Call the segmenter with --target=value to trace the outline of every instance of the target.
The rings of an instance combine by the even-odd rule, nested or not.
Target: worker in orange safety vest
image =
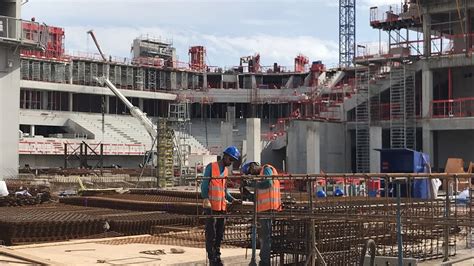
[[[256,192],[256,203],[257,212],[262,213],[276,211],[281,211],[282,207],[281,200],[280,181],[276,179],[265,179],[257,183],[255,188]],[[271,218],[260,218],[258,221],[260,226],[258,234],[260,243],[260,260],[259,265],[270,265],[271,246],[272,222]],[[267,176],[278,175],[277,171],[273,166],[266,164],[262,166],[257,162],[248,162],[242,166],[241,173],[245,175],[254,175]]]
[[[220,161],[211,163],[205,168],[204,174],[204,178],[201,184],[201,195],[203,199],[203,206],[205,214],[224,214],[227,209],[227,202],[234,202],[241,201],[232,197],[232,195],[228,192],[226,184],[226,178],[228,175],[228,167],[234,162],[240,160],[240,151],[234,146],[230,146],[224,150],[222,159]],[[222,265],[220,247],[224,235],[225,223],[224,218],[216,218],[211,217],[206,218],[205,227],[206,249],[207,255],[211,266],[218,266]]]

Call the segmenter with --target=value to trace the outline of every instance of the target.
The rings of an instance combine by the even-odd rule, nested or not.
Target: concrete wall
[[[287,150],[286,154],[287,160],[287,168],[288,172],[301,174],[310,173],[317,173],[321,170],[325,172],[346,172],[346,157],[344,125],[336,123],[327,123],[308,121],[291,121],[288,131]]]
[[[437,160],[434,166],[440,168],[444,168],[446,163],[447,159],[451,157],[458,158],[462,158],[467,165],[470,161],[474,162],[474,130],[444,130],[442,131],[436,131],[437,138],[435,150],[437,151],[436,156]]]
[[[13,177],[17,175],[18,171],[18,150],[19,128],[19,112],[20,90],[20,63],[19,52],[12,46],[2,46],[0,43],[0,150],[0,179],[4,177]]]

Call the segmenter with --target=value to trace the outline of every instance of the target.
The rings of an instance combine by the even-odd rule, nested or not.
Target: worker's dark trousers
[[[270,266],[271,247],[272,237],[271,239],[272,231],[272,220],[268,218],[263,219],[263,218],[258,220],[259,227],[258,228],[258,234],[260,245],[260,254],[259,252],[260,260],[259,265],[262,266]]]
[[[221,265],[220,255],[221,255],[220,249],[221,243],[223,239],[225,227],[225,218],[206,218],[205,229],[206,249],[209,261],[211,265]],[[224,214],[224,212],[213,211],[210,209],[205,209],[205,214]]]

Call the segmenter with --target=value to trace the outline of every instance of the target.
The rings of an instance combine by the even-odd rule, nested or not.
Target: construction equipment
[[[130,114],[139,121],[144,127],[150,136],[154,141],[158,136],[158,129],[142,110],[131,103],[117,88],[107,77],[104,76],[100,77],[93,77],[100,85],[108,87],[121,102],[130,110]],[[86,33],[90,34],[103,60],[106,62],[106,56],[104,55],[92,30],[91,30]],[[173,177],[173,172],[166,171],[166,177]],[[183,164],[180,155],[177,162],[181,165]],[[178,152],[180,147],[174,147],[173,151],[178,149]],[[173,140],[174,136],[168,136]],[[179,156],[179,152],[175,153]],[[165,132],[170,133],[169,130]],[[175,141],[174,144],[176,146]],[[155,141],[152,142],[155,143]],[[150,148],[153,149],[153,147]]]

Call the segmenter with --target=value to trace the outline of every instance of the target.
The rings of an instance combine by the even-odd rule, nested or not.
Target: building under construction
[[[13,248],[0,250],[0,256],[15,256],[33,263],[48,264],[39,252],[34,259],[19,255],[23,244],[79,239],[94,239],[93,245],[152,244],[204,248],[203,220],[199,186],[204,166],[220,157],[223,148],[235,144],[242,152],[242,161],[269,163],[279,169],[284,198],[282,212],[265,214],[273,219],[272,265],[359,265],[363,264],[367,247],[373,244],[365,263],[373,256],[381,263],[412,265],[442,260],[472,260],[473,231],[472,172],[474,165],[474,94],[472,90],[474,66],[474,0],[407,0],[399,5],[370,8],[370,26],[380,36],[377,44],[367,44],[355,39],[355,0],[340,0],[340,66],[328,69],[319,59],[295,53],[294,66],[262,65],[263,54],[258,53],[237,58],[235,67],[208,66],[205,46],[190,46],[188,62],[178,61],[172,40],[142,35],[131,41],[132,59],[103,54],[92,31],[100,53],[65,53],[63,28],[20,19],[20,2],[0,0],[0,57],[0,87],[9,89],[1,93],[2,129],[1,175],[10,191],[22,191],[29,185],[28,195],[0,196],[1,213],[9,214],[0,219],[0,240]],[[233,250],[252,249],[251,230],[257,215],[249,206],[234,206],[227,215],[226,247]],[[239,199],[238,187],[242,177],[233,176],[234,193]],[[204,256],[181,263],[206,262]],[[96,258],[98,262],[113,264],[113,259]],[[109,187],[132,187],[125,193]],[[344,191],[343,197],[334,197],[336,188]],[[316,198],[316,191],[324,191],[328,197]],[[59,194],[59,202],[44,204]],[[162,263],[150,260],[142,263]],[[234,165],[235,176],[239,165]]]

